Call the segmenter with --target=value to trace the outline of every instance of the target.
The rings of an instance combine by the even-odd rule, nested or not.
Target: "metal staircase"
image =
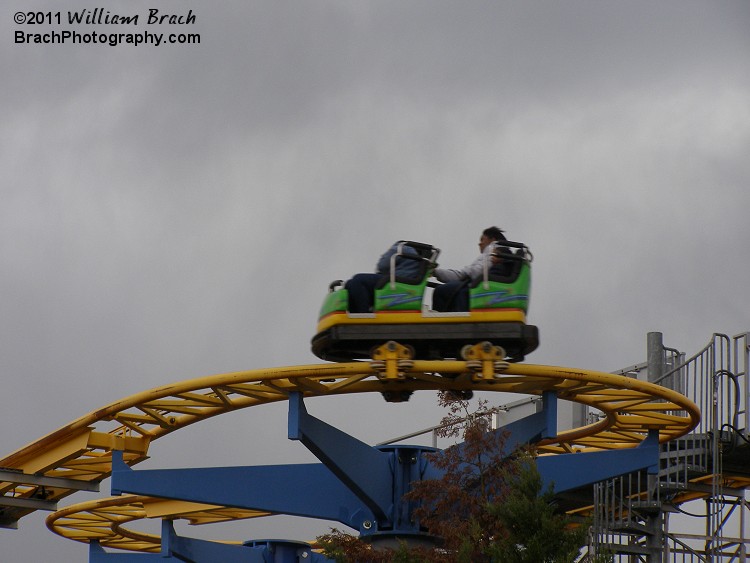
[[[731,338],[716,333],[705,348],[687,360],[682,352],[663,346],[661,333],[649,333],[648,338],[648,362],[616,372],[622,374],[660,384],[684,394],[699,406],[702,414],[701,423],[687,436],[662,444],[658,471],[635,473],[598,483],[593,490],[593,521],[590,545],[584,561],[643,562],[718,563],[747,561],[750,545],[746,530],[748,511],[746,489],[750,483],[750,447],[748,443],[748,333]],[[597,412],[584,412],[586,418],[596,420]]]

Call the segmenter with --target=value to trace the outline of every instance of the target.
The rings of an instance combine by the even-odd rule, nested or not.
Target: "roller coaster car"
[[[522,361],[526,355],[537,348],[539,342],[537,326],[525,324],[529,302],[531,254],[525,244],[507,241],[498,242],[491,253],[503,256],[502,267],[492,267],[489,258],[485,265],[482,279],[469,286],[469,312],[440,312],[431,310],[427,302],[430,296],[426,288],[440,285],[428,281],[437,265],[436,260],[440,250],[429,245],[410,241],[400,241],[398,252],[391,257],[390,274],[383,277],[375,291],[373,313],[347,313],[348,293],[341,280],[332,282],[321,309],[316,335],[312,338],[312,351],[319,358],[332,361],[347,361],[370,358],[375,347],[391,340],[413,347],[415,359],[460,358],[462,347],[486,341],[504,348],[508,361]],[[420,261],[420,274],[414,278],[396,277],[396,258]],[[413,249],[405,253],[405,246]]]

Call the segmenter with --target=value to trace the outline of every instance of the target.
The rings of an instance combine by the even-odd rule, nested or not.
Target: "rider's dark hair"
[[[504,231],[496,226],[492,226],[484,230],[482,234],[491,239],[496,241],[501,240],[507,240],[503,233]]]

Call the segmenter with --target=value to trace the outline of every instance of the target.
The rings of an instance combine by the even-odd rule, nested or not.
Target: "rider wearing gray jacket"
[[[483,231],[479,241],[480,255],[470,264],[461,269],[450,269],[438,268],[433,273],[434,277],[444,283],[436,288],[433,295],[433,309],[437,311],[464,311],[469,309],[468,287],[471,282],[478,280],[482,277],[485,263],[489,258],[494,242],[507,240],[502,230],[497,227],[489,227]]]

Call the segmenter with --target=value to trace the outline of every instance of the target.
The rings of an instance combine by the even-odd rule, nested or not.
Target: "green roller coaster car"
[[[439,285],[430,280],[440,250],[430,245],[402,240],[399,252],[392,257],[391,273],[383,277],[375,291],[373,311],[368,313],[348,313],[348,292],[339,279],[332,283],[321,308],[316,335],[312,338],[312,352],[323,360],[346,361],[370,358],[373,348],[391,340],[413,347],[416,359],[459,358],[464,346],[486,341],[503,348],[509,361],[522,361],[526,355],[539,347],[538,327],[526,323],[529,301],[532,256],[525,244],[508,241],[497,241],[491,253],[503,257],[499,268],[487,260],[481,279],[472,283],[468,281],[469,311],[441,312],[432,310],[430,306],[431,289]],[[419,275],[408,279],[396,277],[394,264],[397,257],[420,261]],[[408,254],[403,251],[406,246],[412,249]]]

